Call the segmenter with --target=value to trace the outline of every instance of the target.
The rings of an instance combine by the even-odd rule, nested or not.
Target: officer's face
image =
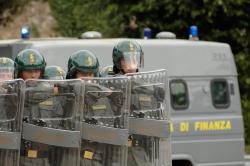
[[[137,70],[137,63],[133,61],[128,61],[130,62],[123,60],[125,59],[121,59],[121,67],[123,70],[124,74],[129,73],[135,73]]]
[[[23,80],[32,79],[39,79],[41,76],[41,70],[36,69],[38,70],[31,69],[33,70],[25,70],[21,72],[21,77]]]
[[[94,73],[88,72],[77,71],[76,74],[76,78],[87,77],[94,77]]]
[[[5,72],[0,72],[0,80],[9,80],[13,79],[13,73]]]

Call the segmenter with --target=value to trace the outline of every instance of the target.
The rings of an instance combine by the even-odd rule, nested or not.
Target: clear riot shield
[[[110,78],[83,78],[84,86],[85,84],[84,93],[83,116],[81,122],[82,127],[82,131],[81,154],[81,166],[126,166],[127,158],[128,130],[128,97],[129,87],[130,83],[128,77],[112,77],[114,78],[108,77]]]
[[[127,74],[131,81],[131,91],[130,112],[129,123],[130,145],[128,151],[128,165],[131,166],[171,166],[170,151],[170,132],[169,109],[167,109],[166,96],[166,70],[157,70],[159,71],[154,71],[139,73]]]
[[[21,134],[22,116],[23,108],[24,88],[24,84],[23,80],[17,79],[18,80],[0,81],[0,165],[3,166],[18,166],[19,164],[19,156],[20,150]]]
[[[24,107],[22,140],[21,153],[21,166],[78,166],[80,162],[79,158],[80,148],[80,131],[79,126],[80,116],[79,112],[81,97],[81,88],[82,90],[81,80],[26,80],[25,98]]]

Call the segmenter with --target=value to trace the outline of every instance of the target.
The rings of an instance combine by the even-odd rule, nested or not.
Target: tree
[[[11,15],[17,13],[21,9],[23,9],[21,8],[31,0],[6,0],[8,1],[4,0],[0,0],[0,24],[4,24],[10,20],[11,19]]]

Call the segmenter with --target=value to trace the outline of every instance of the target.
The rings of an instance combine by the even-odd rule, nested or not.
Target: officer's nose
[[[31,73],[31,78],[33,79],[37,79],[37,74],[38,74],[36,70],[32,70]]]
[[[36,74],[33,70],[31,73],[31,78],[35,78],[36,76]]]
[[[137,69],[137,64],[132,62],[131,63],[127,63],[125,67],[129,70],[132,70]]]
[[[137,67],[138,66],[134,63],[129,63],[131,64],[127,64],[126,68],[127,72],[132,73],[136,71]]]

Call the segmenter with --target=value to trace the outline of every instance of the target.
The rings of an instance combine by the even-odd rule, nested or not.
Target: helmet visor
[[[124,71],[125,70],[133,71],[138,69],[140,65],[140,52],[125,52],[123,55],[123,56],[121,60],[121,67]]]
[[[9,68],[5,67],[7,68],[0,68],[0,80],[12,80],[14,77],[14,69],[13,68]]]

